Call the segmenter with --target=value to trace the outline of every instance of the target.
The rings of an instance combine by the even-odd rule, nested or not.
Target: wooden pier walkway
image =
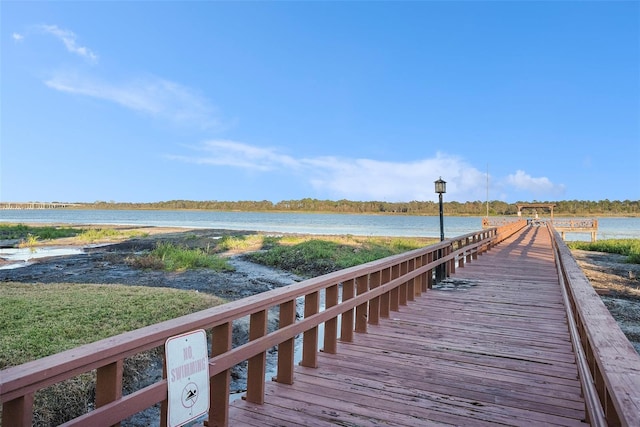
[[[263,426],[426,426],[437,425],[488,426],[501,425],[546,426],[640,426],[640,358],[593,289],[552,224],[532,225],[523,220],[438,242],[433,245],[356,266],[118,335],[0,371],[0,395],[2,427],[27,427],[33,425],[38,410],[34,397],[41,389],[95,370],[95,397],[92,409],[65,422],[63,426],[112,426],[159,404],[161,425],[167,425],[173,411],[186,407],[184,422],[204,418],[208,427]],[[209,411],[191,414],[180,393],[169,393],[170,378],[162,378],[128,394],[123,394],[124,360],[140,353],[162,350],[168,340],[200,329],[210,334],[208,366]],[[230,401],[232,370],[246,362],[246,398]],[[249,320],[248,342],[233,343],[235,322]],[[266,381],[267,357],[277,347],[277,381]],[[300,363],[295,356],[296,336],[302,338]],[[434,273],[449,273],[447,279],[434,284]],[[305,315],[295,314],[300,305]]]
[[[541,227],[529,227],[455,272],[451,277],[380,321],[379,325],[370,325],[365,333],[356,333],[352,342],[339,342],[336,354],[320,353],[317,368],[295,367],[295,384],[266,383],[264,406],[240,400],[232,403],[229,415],[229,426],[362,426],[497,425],[584,425],[585,406],[568,329],[566,313],[548,231]]]

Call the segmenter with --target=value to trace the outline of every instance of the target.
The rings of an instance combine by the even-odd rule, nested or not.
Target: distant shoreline
[[[91,203],[49,202],[0,202],[0,211],[10,208],[14,210],[24,209],[92,210],[187,211],[263,213],[285,214],[289,213],[306,214],[347,214],[401,216],[439,216],[439,203],[432,201],[391,202],[377,201],[323,200],[306,198],[299,200],[287,200],[274,203],[268,200],[256,201],[208,201],[176,200],[138,203],[134,202],[109,202],[99,201]],[[564,200],[563,201],[535,202],[530,204],[542,206],[524,206],[522,212],[532,216],[536,213],[549,217],[550,211],[545,205],[553,205],[554,217],[612,217],[635,218],[640,217],[640,200],[611,201],[607,200],[596,201]],[[518,205],[526,205],[525,201],[510,203],[496,200],[490,201],[469,201],[465,202],[447,201],[446,196],[443,205],[446,216],[495,216],[515,216],[518,212]]]

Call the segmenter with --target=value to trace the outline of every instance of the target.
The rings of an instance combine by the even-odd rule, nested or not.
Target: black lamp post
[[[440,226],[440,233],[441,241],[444,241],[444,236],[443,213],[443,198],[442,194],[446,192],[446,183],[441,177],[435,181],[435,192],[439,194],[439,204]]]
[[[444,242],[444,234],[443,211],[443,195],[446,191],[446,183],[441,177],[435,181],[435,191],[439,196],[439,206],[440,228],[440,240]],[[444,279],[445,273],[445,264],[440,264],[436,271],[436,280],[440,280]],[[440,259],[442,256],[442,250],[439,251]]]

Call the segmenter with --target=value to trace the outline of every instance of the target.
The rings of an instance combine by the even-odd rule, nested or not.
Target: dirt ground
[[[197,269],[180,272],[170,272],[154,270],[145,270],[133,267],[127,260],[146,251],[153,249],[159,241],[172,242],[181,246],[206,248],[214,245],[216,240],[225,235],[232,234],[236,235],[250,232],[209,229],[195,229],[152,228],[140,229],[149,235],[118,243],[106,244],[98,242],[84,249],[84,253],[73,255],[37,259],[29,266],[11,269],[0,269],[0,282],[47,283],[73,283],[122,284],[138,286],[166,287],[210,293],[228,300],[235,300],[302,280],[295,275],[284,271],[276,270],[244,260],[241,253],[225,253],[235,271],[216,272],[208,269]],[[57,247],[73,244],[73,239],[59,239],[52,243]]]

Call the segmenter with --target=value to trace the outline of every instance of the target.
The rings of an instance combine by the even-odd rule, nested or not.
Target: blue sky
[[[0,201],[147,202],[178,199],[201,200],[286,200],[302,198],[399,201],[436,200],[433,181],[441,177],[448,182],[445,201],[485,200],[489,173],[489,199],[509,202],[571,200],[640,200],[640,3],[636,1],[582,1],[244,2],[170,1],[40,2],[3,0],[0,4]]]

